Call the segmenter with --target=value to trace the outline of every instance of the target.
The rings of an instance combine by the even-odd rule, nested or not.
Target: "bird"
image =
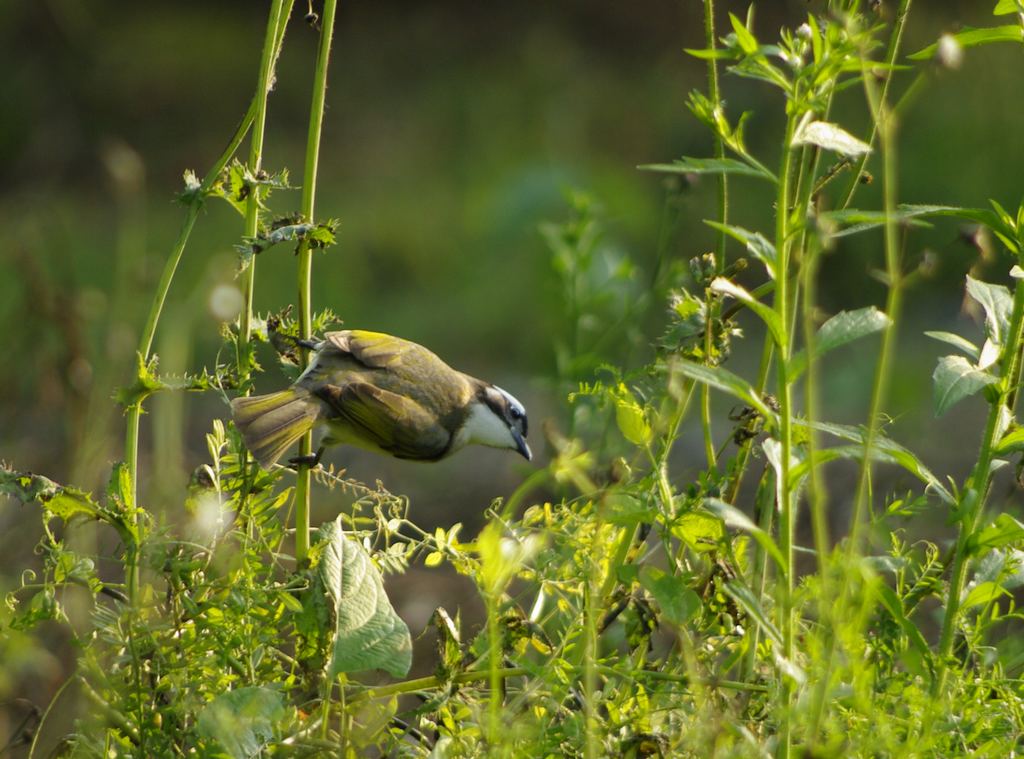
[[[316,454],[289,459],[291,464],[317,466],[327,446],[347,444],[406,460],[440,461],[471,443],[516,451],[529,461],[533,456],[526,440],[528,425],[526,409],[514,396],[499,387],[454,369],[430,350],[414,342],[383,333],[361,330],[326,332],[320,341],[297,341],[312,352],[308,367],[290,387],[270,394],[235,398],[231,403],[233,420],[251,454],[264,469],[270,469],[299,437],[316,427],[327,427]]]

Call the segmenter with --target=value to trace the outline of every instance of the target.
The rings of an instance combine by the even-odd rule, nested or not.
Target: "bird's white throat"
[[[517,445],[507,424],[500,418],[485,404],[475,401],[470,407],[468,416],[465,422],[457,432],[452,447],[453,451],[463,447],[468,444],[478,444],[492,447],[517,449]]]

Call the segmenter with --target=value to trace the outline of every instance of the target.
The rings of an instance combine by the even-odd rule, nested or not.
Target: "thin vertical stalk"
[[[780,460],[777,489],[779,496],[779,540],[784,562],[784,577],[779,584],[783,654],[787,660],[792,660],[794,649],[794,624],[792,606],[794,583],[794,546],[796,515],[796,507],[790,474],[793,443],[792,428],[793,407],[789,376],[790,347],[788,314],[791,294],[789,237],[790,187],[793,158],[791,145],[797,119],[797,114],[789,114],[782,149],[777,200],[776,223],[777,280],[774,308],[780,318],[777,370],[777,397],[779,404],[779,424]],[[785,701],[780,756],[788,757],[791,753],[791,708],[794,689],[789,678],[785,678]]]
[[[880,95],[878,99],[880,103],[886,103],[894,71],[894,65],[898,54],[907,17],[909,13],[912,0],[901,0],[894,22],[885,59],[886,66]],[[860,178],[870,154],[866,152],[859,160],[855,167],[843,199],[839,206],[841,210],[849,206],[860,183]],[[873,119],[872,133],[867,141],[869,145],[873,145],[878,134],[879,122]],[[864,75],[871,76],[871,72]]]
[[[227,146],[214,163],[198,187],[191,191],[184,221],[163,269],[137,349],[140,362],[148,362],[159,320],[175,274],[201,208],[214,183],[234,155],[254,122],[260,98],[255,96]],[[140,398],[129,405],[126,411],[126,427],[124,458],[127,474],[128,488],[125,507],[133,511],[137,500],[139,427],[144,399]],[[129,597],[134,599],[139,580],[137,546],[127,547],[126,570]],[[275,60],[281,49],[287,17],[278,15],[276,23],[267,23],[275,30],[271,60]],[[137,532],[141,524],[137,514],[132,518]]]
[[[879,139],[883,158],[883,200],[885,215],[884,240],[888,286],[885,311],[892,324],[884,331],[872,387],[867,430],[864,439],[864,450],[855,498],[848,545],[848,557],[860,553],[871,484],[871,451],[878,433],[879,416],[887,395],[897,337],[896,329],[902,309],[903,284],[897,240],[897,225],[894,215],[896,204],[896,153],[894,145],[895,111],[887,106],[894,65],[912,0],[901,0],[887,50],[885,76],[880,90],[875,84],[867,64],[866,53],[862,53],[862,74],[873,126],[868,142],[872,145]],[[823,718],[835,660],[837,643],[834,636],[828,636],[823,656],[824,670],[817,675],[818,682],[810,702],[808,739],[813,747]],[[860,177],[870,154],[866,153],[857,164],[840,208],[848,207],[859,184]],[[836,608],[845,609],[852,588],[850,572],[844,572]],[[819,513],[816,521],[824,518],[824,504],[814,510]],[[820,541],[816,527],[816,544]]]
[[[706,384],[701,385],[701,420],[706,452],[708,470],[714,470],[717,465],[711,418],[710,387]],[[710,364],[713,345],[713,326],[719,315],[720,310],[718,301],[709,299],[705,329],[705,361]],[[720,172],[717,176],[718,221],[723,225],[728,223],[728,182],[726,174]],[[708,76],[708,92],[710,101],[716,109],[721,107],[717,61],[713,57],[707,60]],[[704,15],[705,47],[712,50],[715,46],[714,9],[714,0],[704,0]],[[721,275],[724,270],[727,235],[724,230],[719,229],[715,260],[716,273]],[[721,136],[716,132],[714,142],[714,153],[716,158],[721,159],[725,157],[725,147]]]
[[[897,326],[900,322],[903,290],[897,223],[895,215],[897,191],[895,134],[895,114],[891,111],[871,80],[871,72],[865,68],[863,73],[865,89],[875,124],[883,160],[883,207],[885,215],[884,242],[888,291],[885,312],[891,323],[883,333],[879,359],[876,366],[864,443],[864,452],[851,520],[849,550],[851,557],[861,550],[869,514],[869,491],[873,466],[871,452],[878,434],[879,418],[887,397],[897,337]]]
[[[258,178],[261,172],[268,96],[273,82],[273,70],[276,59],[276,44],[284,0],[272,0],[259,69],[255,101],[256,109],[253,120],[247,169],[254,178]],[[237,363],[240,379],[246,379],[251,369],[249,345],[251,333],[252,308],[254,291],[256,259],[253,255],[246,269],[243,287],[244,306],[240,316],[237,350]],[[260,191],[259,185],[249,188],[244,225],[244,239],[255,238],[259,229]]]
[[[503,704],[502,651],[502,635],[500,627],[499,615],[500,594],[496,589],[487,593],[486,600],[487,625],[489,649],[488,654],[488,669],[489,693],[487,729],[488,729],[487,741],[492,751],[496,750],[500,733],[501,721],[501,709]]]
[[[185,218],[179,231],[178,237],[164,266],[137,348],[138,359],[143,363],[148,362],[157,327],[170,287],[204,200],[213,184],[236,151],[250,128],[255,114],[255,99],[223,152],[218,158],[189,200]],[[139,398],[126,408],[126,426],[124,456],[128,482],[125,507],[134,514],[137,498],[139,430],[143,399]],[[126,578],[129,598],[134,599],[139,580],[137,546],[126,546]],[[137,514],[132,517],[138,535],[140,520]]]
[[[820,253],[816,245],[805,259],[802,272],[803,286],[803,328],[806,354],[811,358],[808,363],[804,381],[805,413],[809,422],[816,419],[819,404],[817,376],[817,362],[813,360],[816,334],[814,319],[814,306]],[[827,491],[822,485],[817,467],[814,462],[817,449],[817,434],[812,426],[807,426],[807,455],[811,465],[808,471],[807,497],[810,507],[812,529],[819,574],[824,578],[826,574],[830,544],[827,510]],[[823,605],[828,597],[823,595],[822,599]]]
[[[325,0],[311,103],[304,170],[301,212],[307,223],[314,223],[316,185],[329,60],[337,0]],[[310,474],[308,464],[303,463],[298,466],[296,490],[296,560],[301,563],[306,560],[309,551],[310,513]],[[308,238],[300,242],[297,254],[298,264],[299,337],[305,340],[311,338],[312,322],[311,289],[311,270],[312,252]],[[299,458],[304,461],[312,453],[312,433],[306,433],[300,441]],[[302,366],[308,363],[308,351],[302,349]]]

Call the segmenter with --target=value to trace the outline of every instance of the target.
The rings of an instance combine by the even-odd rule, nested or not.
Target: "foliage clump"
[[[270,340],[293,372],[303,365],[303,342],[335,321],[333,313],[309,313],[308,251],[332,244],[336,221],[270,213],[268,192],[288,189],[288,174],[232,159],[245,130],[205,179],[187,175],[187,231],[206,198],[224,198],[246,218],[239,249],[243,270],[288,242],[299,256],[300,308],[260,320],[247,308],[223,333],[228,360],[182,382],[160,377],[149,343],[187,234],[175,250],[139,354],[137,374],[118,398],[128,410],[127,461],[116,466],[105,499],[9,468],[0,469],[0,492],[41,507],[40,575],[28,571],[5,605],[3,625],[14,632],[66,617],[68,599],[81,592],[94,604],[90,626],[73,629],[80,663],[68,685],[94,706],[55,752],[66,756],[292,755],[515,756],[1014,755],[1024,735],[1020,617],[1013,592],[1023,584],[1024,525],[991,496],[999,469],[1021,471],[1024,431],[1017,417],[1024,324],[1024,210],[898,204],[895,189],[897,121],[909,113],[893,82],[908,69],[899,45],[910,3],[886,26],[858,2],[835,2],[767,45],[736,15],[721,39],[713,31],[713,3],[707,2],[707,46],[690,52],[709,64],[709,92],[692,92],[688,108],[712,133],[716,155],[642,167],[678,179],[708,174],[718,182],[717,250],[700,252],[668,233],[653,272],[606,243],[601,208],[586,192],[570,194],[571,218],[542,228],[565,301],[564,328],[553,341],[565,414],[543,429],[551,461],[487,510],[487,527],[467,541],[460,525],[425,530],[410,520],[407,500],[325,468],[310,473],[317,493],[343,489],[354,506],[309,538],[303,515],[309,472],[258,468],[231,425],[215,419],[207,439],[209,460],[192,475],[183,528],[159,522],[136,497],[138,416],[148,395],[179,390],[244,391],[257,371],[253,343]],[[936,414],[974,395],[985,403],[985,424],[974,467],[962,480],[937,474],[898,441],[898,422],[883,423],[904,299],[920,273],[903,256],[919,226],[950,217],[988,228],[1003,247],[1003,283],[966,278],[966,294],[985,319],[980,341],[942,331],[927,334],[959,351],[939,360],[933,378]],[[385,577],[420,563],[428,569],[447,563],[474,584],[487,615],[479,629],[465,629],[458,608],[437,608],[430,622],[438,643],[432,676],[409,680],[413,636],[387,597]],[[823,316],[815,294],[829,255],[841,255],[844,237],[882,232],[884,302]],[[876,340],[879,348],[868,415],[862,427],[835,423],[819,406],[821,357],[858,340]],[[720,64],[732,75],[757,80],[781,95],[785,122],[776,170],[747,147],[748,113],[729,116],[719,89]],[[109,526],[119,538],[125,582],[111,582],[96,558],[73,550],[61,526],[86,518]],[[729,217],[729,195],[742,182],[764,182],[775,191],[773,230],[748,230]],[[1021,38],[1018,26],[965,30],[909,59],[950,58],[950,48]],[[872,129],[860,137],[830,120],[835,97],[845,90],[861,92]],[[291,6],[276,0],[271,13],[260,81],[270,82]],[[917,520],[940,514],[957,529],[949,545],[907,539]],[[874,159],[884,207],[862,211],[852,205]],[[857,472],[849,493],[831,492],[824,472],[837,461]],[[680,439],[695,429],[701,461],[680,461]],[[1024,21],[1020,1],[1000,0],[994,11]],[[764,336],[753,362],[740,363],[749,334]],[[334,3],[326,4],[321,33],[329,39]],[[245,125],[262,125],[259,95]],[[931,69],[924,65],[909,90],[925,85]],[[712,400],[722,394],[733,408],[718,414]]]

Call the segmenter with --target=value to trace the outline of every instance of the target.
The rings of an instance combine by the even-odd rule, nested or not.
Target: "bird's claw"
[[[323,447],[316,452],[311,454],[292,457],[288,461],[290,468],[297,469],[302,466],[306,466],[312,468],[319,466],[321,458],[323,454]]]

